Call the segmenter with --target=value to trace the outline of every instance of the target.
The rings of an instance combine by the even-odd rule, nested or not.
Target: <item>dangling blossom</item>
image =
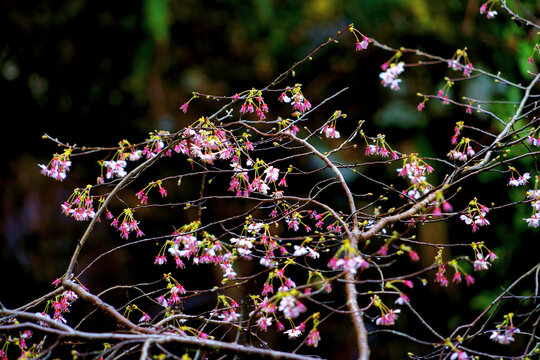
[[[66,174],[69,170],[72,163],[69,159],[69,157],[71,154],[71,148],[67,148],[62,155],[55,154],[48,166],[41,164],[37,165],[41,168],[41,174],[59,181],[63,181],[67,176]]]
[[[274,182],[278,180],[279,176],[279,169],[272,166],[270,166],[265,169],[264,174],[266,175],[265,180],[266,183]]]
[[[396,299],[395,303],[399,305],[404,305],[404,304],[409,302],[410,301],[409,297],[405,294],[404,293],[400,293],[399,297]]]
[[[283,312],[285,318],[290,319],[296,318],[302,313],[306,311],[307,309],[305,305],[298,301],[292,296],[289,295],[282,298],[279,305],[278,310]]]
[[[371,41],[369,38],[363,35],[362,41],[357,41],[355,50],[358,51],[367,49],[368,46]]]
[[[469,359],[468,354],[464,351],[460,350],[456,350],[451,356],[450,359],[453,360],[467,360]]]
[[[502,345],[508,345],[514,341],[513,335],[520,332],[521,331],[517,328],[515,327],[511,327],[501,332],[501,330],[493,330],[490,337],[493,341],[497,342]]]
[[[270,317],[263,317],[265,316],[261,317],[257,320],[257,326],[263,331],[267,331],[268,327],[272,325],[272,318]]]
[[[128,174],[125,170],[127,163],[127,162],[123,160],[114,161],[110,160],[112,161],[105,161],[104,160],[103,165],[107,170],[106,174],[106,178],[109,179],[113,178],[115,176],[120,178],[124,177]]]
[[[284,332],[284,334],[287,334],[290,340],[291,339],[296,338],[300,336],[302,334],[301,330],[297,327],[293,329],[290,329]]]
[[[528,218],[524,218],[523,221],[524,219],[527,223],[529,227],[538,228],[536,227],[540,226],[540,217],[537,212],[534,214],[530,216],[532,217]]]
[[[306,340],[306,344],[309,346],[317,347],[320,340],[321,339],[319,331],[315,328],[309,332]]]
[[[325,132],[324,133],[327,138],[340,138],[340,133],[333,126],[325,125],[321,131],[321,133]]]
[[[520,176],[516,179],[512,176],[509,181],[508,185],[511,186],[518,186],[527,184],[529,179],[530,179],[530,174],[528,173],[524,173],[524,174]]]
[[[477,253],[477,258],[474,262],[474,270],[478,271],[483,270],[487,270],[491,264],[485,259],[481,253]]]
[[[376,320],[376,324],[378,325],[389,326],[394,325],[398,317],[398,314],[402,311],[399,309],[389,309],[388,312],[382,315],[378,318]]]
[[[531,145],[536,146],[540,146],[540,137],[538,138],[537,138],[531,134],[530,133],[527,137],[527,138],[526,142]]]
[[[397,78],[404,70],[404,62],[400,62],[396,64],[392,64],[386,71],[379,74],[379,76],[384,87],[389,87],[393,90],[399,90],[399,84],[402,80]]]
[[[329,262],[327,266],[333,270],[339,270],[345,272],[349,272],[356,275],[358,269],[366,269],[370,265],[362,256],[358,255],[350,258],[342,258],[336,259],[334,256]]]

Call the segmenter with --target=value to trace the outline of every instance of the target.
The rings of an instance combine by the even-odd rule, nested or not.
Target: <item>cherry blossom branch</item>
[[[533,88],[540,79],[540,72],[534,78],[526,89],[521,101],[512,118],[506,125],[489,147],[484,151],[487,151],[485,155],[481,161],[476,165],[469,167],[468,171],[474,170],[482,167],[490,160],[493,150],[497,145],[508,133],[515,123],[519,117],[525,105],[529,99],[529,95]]]
[[[71,279],[79,255],[86,241],[91,234],[96,223],[99,221],[100,217],[105,210],[110,201],[114,198],[119,191],[133,180],[137,176],[157,161],[161,155],[157,155],[148,159],[131,171],[123,178],[118,183],[109,194],[96,212],[94,218],[92,218],[83,235],[78,242],[67,269],[66,274],[66,278]],[[174,142],[171,142],[163,151],[161,154],[163,154],[174,146]]]

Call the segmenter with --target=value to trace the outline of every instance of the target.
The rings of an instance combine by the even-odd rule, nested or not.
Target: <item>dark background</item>
[[[514,82],[526,81],[527,62],[534,45],[534,33],[500,15],[492,21],[478,14],[481,1],[401,1],[397,0],[347,1],[314,0],[310,1],[167,1],[119,2],[74,0],[29,2],[2,1],[0,15],[0,91],[2,95],[3,155],[0,255],[0,300],[8,307],[19,306],[51,289],[50,283],[63,273],[84,226],[60,215],[59,206],[76,187],[93,181],[97,170],[87,163],[75,164],[64,184],[40,176],[37,163],[47,163],[58,147],[41,137],[44,133],[74,145],[115,146],[123,138],[138,142],[154,129],[173,131],[216,109],[216,103],[202,99],[192,103],[186,116],[178,109],[195,91],[226,96],[246,89],[263,87],[325,40],[352,23],[363,33],[391,46],[416,48],[448,58],[459,48],[467,47],[472,64],[493,72],[500,71]],[[431,101],[422,113],[416,112],[417,91],[436,93],[449,70],[443,64],[404,73],[402,91],[394,93],[379,85],[380,66],[391,54],[372,47],[361,53],[354,52],[354,38],[346,34],[339,43],[322,50],[312,61],[298,69],[294,82],[303,83],[306,96],[314,105],[347,85],[351,88],[335,102],[340,107],[353,119],[367,119],[366,130],[386,133],[394,147],[440,157],[446,155],[450,145],[439,140],[450,138],[455,122],[464,119],[489,130],[491,126],[484,116],[465,117],[463,109],[444,107]],[[501,210],[489,216],[493,226],[473,237],[463,223],[433,224],[419,229],[419,240],[441,242],[486,240],[501,258],[477,288],[456,287],[418,290],[417,306],[441,329],[451,329],[463,320],[470,320],[481,307],[492,300],[500,287],[534,264],[536,256],[530,249],[539,233],[528,231],[521,218],[529,216],[528,207]],[[464,191],[454,200],[455,209],[462,210],[473,196],[500,204],[524,198],[522,189],[494,195],[491,186],[504,186],[507,177],[495,174],[475,180],[472,192]],[[456,98],[465,94],[488,100],[514,100],[520,95],[486,81],[472,81],[454,88]],[[396,337],[372,336],[375,357],[400,359],[407,351]],[[352,352],[348,326],[332,334],[344,353]],[[86,285],[90,288],[106,288],[110,269],[105,268]],[[532,20],[539,9],[516,2],[516,9]],[[128,269],[137,266],[138,257],[126,253],[118,261]],[[321,355],[345,359],[348,355],[334,353],[329,343],[321,344]],[[107,248],[104,242],[88,244],[89,258]],[[137,271],[128,271],[124,274],[114,273],[128,283],[136,279]],[[492,109],[504,116],[513,109],[493,104]],[[97,235],[110,239],[105,229]],[[340,329],[339,322],[328,328]],[[460,310],[444,312],[448,307]]]

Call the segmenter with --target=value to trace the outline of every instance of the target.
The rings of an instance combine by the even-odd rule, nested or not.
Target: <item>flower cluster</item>
[[[263,120],[266,118],[265,114],[269,111],[268,107],[262,97],[262,92],[258,90],[252,89],[247,95],[244,104],[241,106],[240,111],[241,114],[251,113],[255,112],[259,120]]]
[[[223,279],[234,279],[237,275],[233,268],[233,263],[236,256],[226,245],[217,240],[215,236],[206,232],[202,232],[201,236],[201,240],[197,239],[196,232],[200,226],[199,222],[195,221],[183,226],[179,229],[174,231],[172,240],[167,241],[158,254],[156,260],[161,259],[162,263],[166,263],[165,248],[174,259],[177,267],[182,268],[185,266],[184,261],[192,259],[193,265],[206,264],[212,264],[220,266],[224,274]],[[236,253],[242,256],[248,257],[251,252],[251,248],[244,241],[239,238],[231,238],[231,244],[240,246],[235,248]]]
[[[466,49],[458,49],[452,58],[448,61],[448,65],[451,69],[456,71],[459,70],[463,70],[463,75],[467,77],[470,77],[470,75],[473,69],[473,65],[472,64],[469,60],[467,54]],[[463,57],[464,65],[461,64],[460,61]]]
[[[403,167],[397,169],[398,175],[399,176],[410,179],[411,185],[406,191],[402,192],[412,199],[418,199],[430,192],[432,187],[426,180],[426,173],[430,173],[434,170],[431,166],[420,159],[414,154],[413,154],[408,157],[403,159]]]
[[[224,295],[218,295],[218,301],[215,308],[211,311],[210,316],[219,318],[221,321],[228,322],[235,322],[239,319],[240,315],[237,311],[240,305],[234,300]],[[219,309],[220,304],[224,305],[222,309]]]
[[[138,225],[139,222],[136,221],[133,216],[133,210],[129,208],[125,208],[119,216],[112,221],[111,226],[117,228],[120,232],[123,239],[128,239],[131,232],[136,232],[136,237],[144,236],[144,234],[141,230]]]
[[[528,135],[526,141],[527,143],[536,147],[540,147],[540,128],[535,128],[537,129],[532,129]]]
[[[349,27],[349,31],[354,35],[356,39],[356,43],[355,50],[359,51],[367,49],[367,48],[369,44],[372,40],[366,36],[356,29],[353,27],[352,23]],[[361,41],[359,37],[357,36],[360,35],[361,39]]]
[[[404,63],[402,62],[396,63],[398,64],[393,63],[383,72],[379,74],[381,82],[384,87],[389,87],[393,90],[400,90],[399,84],[402,80],[397,77],[404,71]]]
[[[295,298],[294,296],[290,295],[285,295],[280,301],[278,308],[278,310],[283,312],[285,318],[289,319],[293,319],[298,317],[302,313],[307,310],[306,306]]]
[[[470,359],[470,358],[466,352],[462,350],[456,349],[452,355],[451,354],[450,360],[466,360]]]
[[[167,131],[160,131],[156,132],[151,132],[149,139],[146,140],[146,144],[143,150],[139,152],[139,151],[133,153],[133,159],[131,154],[130,156],[130,160],[137,160],[140,156],[144,156],[148,159],[154,157],[162,151],[165,147],[165,141],[171,134]],[[165,155],[170,156],[170,151]]]
[[[538,184],[538,176],[536,176],[535,189],[527,191],[527,197],[531,202],[531,206],[534,213],[528,218],[523,218],[527,223],[529,227],[536,227],[540,226],[540,190],[537,190]]]
[[[384,135],[378,134],[376,138],[372,140],[373,144],[369,144],[368,137],[364,135],[363,131],[361,131],[360,134],[366,142],[366,146],[365,155],[379,155],[383,157],[387,157],[391,156],[395,160],[399,158],[399,153],[391,149],[390,145],[386,141]]]
[[[517,328],[514,327],[503,330],[493,330],[491,333],[490,339],[502,345],[507,345],[513,342],[514,340],[513,335],[520,332],[521,331]]]
[[[112,160],[108,161],[103,161],[103,166],[107,169],[105,177],[108,179],[113,179],[111,178],[116,177],[121,178],[126,176],[127,172],[125,170],[126,165],[127,167],[127,163],[125,160],[121,160],[113,161],[115,160]]]
[[[75,220],[80,221],[84,221],[92,219],[95,217],[95,212],[93,206],[93,201],[91,195],[90,196],[91,185],[87,185],[86,189],[75,189],[74,193],[70,197],[70,198],[61,205],[62,213],[68,216],[72,216]]]
[[[511,172],[511,177],[508,183],[509,186],[515,186],[515,187],[527,184],[530,178],[530,174],[529,173],[525,173],[521,176],[514,167],[510,166],[509,165],[509,169]],[[517,176],[514,175],[517,174]]]
[[[479,226],[485,226],[490,225],[489,221],[485,217],[489,210],[485,205],[479,204],[475,197],[469,204],[469,206],[467,210],[467,214],[462,214],[459,218],[463,221],[468,225],[471,225],[473,233],[479,229]]]
[[[41,164],[37,165],[41,168],[41,173],[46,176],[50,177],[56,180],[62,181],[66,178],[66,174],[69,170],[72,163],[69,158],[73,149],[69,148],[65,149],[63,154],[54,154],[53,158],[48,165]]]
[[[497,329],[491,331],[490,339],[502,345],[508,345],[514,341],[513,335],[520,332],[519,328],[515,327],[512,320],[514,315],[512,312],[508,314],[504,315],[504,321],[496,326]]]
[[[497,11],[493,10],[492,9],[494,4],[496,0],[488,0],[488,1],[482,4],[479,11],[481,15],[482,14],[485,14],[487,19],[491,19],[495,17],[497,15]],[[490,5],[489,8],[488,10],[488,5]]]
[[[422,183],[426,181],[426,173],[430,173],[434,170],[431,166],[420,159],[413,154],[407,158],[403,160],[403,167],[397,169],[398,175],[403,177],[407,177],[412,183],[417,184]]]
[[[369,263],[351,246],[349,240],[344,240],[343,244],[333,257],[329,260],[328,267],[333,270],[342,271],[348,273],[356,274],[359,269],[365,269],[369,267]]]
[[[187,128],[183,133],[183,139],[177,144],[173,148],[175,152],[190,156],[190,157],[199,159],[203,162],[213,164],[215,159],[227,160],[233,156],[235,152],[225,131],[221,129],[215,129],[209,121],[202,117],[199,121],[202,128],[195,130],[191,128]]]
[[[292,115],[298,117],[302,114],[311,109],[312,106],[310,102],[306,99],[302,93],[301,88],[302,84],[295,84],[293,88],[287,87],[284,92],[282,92],[278,99],[280,102],[291,103],[294,110],[297,110]]]
[[[175,279],[169,274],[165,274],[165,279],[167,282],[167,289],[168,289],[167,293],[162,295],[157,298],[158,303],[162,306],[166,308],[175,305],[180,305],[182,302],[180,295],[186,294],[186,291],[182,285]]]
[[[48,300],[47,307],[51,306],[54,311],[52,318],[55,321],[66,324],[67,322],[63,315],[69,312],[69,308],[74,301],[79,297],[74,291],[68,290],[69,291],[64,291],[61,295],[57,295],[53,300]],[[50,318],[49,314],[45,310],[45,312],[39,314],[47,318]],[[43,325],[47,326],[45,323]]]
[[[499,257],[495,253],[491,251],[485,246],[483,242],[473,243],[471,245],[475,253],[475,259],[477,259],[473,262],[474,270],[476,271],[487,270],[491,266],[491,262],[497,259]],[[484,255],[484,249],[487,253],[487,255]]]
[[[229,191],[235,191],[237,196],[249,196],[249,193],[256,192],[267,195],[269,190],[271,190],[269,184],[275,184],[279,179],[280,169],[265,164],[262,160],[258,160],[254,165],[250,159],[247,163],[248,166],[252,165],[255,172],[254,180],[250,181],[248,172],[249,170],[242,167],[239,163],[239,156],[233,157],[231,166],[233,167],[235,173],[232,177],[230,184]],[[287,183],[284,176],[277,185],[286,187]],[[264,169],[262,172],[259,170]]]
[[[393,284],[398,283],[402,283],[408,287],[413,289],[414,283],[410,280],[393,280],[395,281],[390,281],[385,283],[385,288],[389,288],[395,290],[399,295],[397,299],[395,300],[395,304],[402,305],[409,302],[410,301],[409,297]]]
[[[398,317],[398,314],[402,311],[399,309],[391,309],[387,307],[377,295],[374,295],[371,299],[371,303],[375,306],[379,308],[381,312],[381,316],[376,319],[376,325],[389,326],[394,325]]]
[[[450,159],[463,161],[467,161],[467,159],[474,156],[475,152],[470,144],[471,140],[468,138],[462,138],[460,142],[456,146],[455,148],[450,151],[447,155]]]

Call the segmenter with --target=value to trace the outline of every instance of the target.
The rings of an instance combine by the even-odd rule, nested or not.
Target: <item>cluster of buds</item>
[[[463,129],[464,123],[463,121],[458,121],[455,126],[454,129],[454,134],[451,139],[451,143],[455,145],[457,144],[457,140],[459,135],[460,135],[461,130]]]
[[[284,133],[285,134],[295,135],[298,133],[299,129],[294,123],[294,122],[289,119],[283,119],[279,116],[277,120],[278,121],[279,127],[279,131]]]
[[[63,154],[54,154],[53,158],[48,165],[38,164],[41,169],[41,173],[46,176],[50,177],[56,180],[62,181],[66,178],[66,174],[69,170],[72,163],[69,159],[72,149],[70,148],[65,149]]]
[[[450,103],[450,101],[448,95],[449,91],[454,84],[454,82],[447,77],[443,78],[446,82],[442,89],[439,90],[436,97],[442,99],[442,103],[446,105]]]
[[[436,195],[436,201],[431,204],[435,207],[434,208],[432,215],[436,217],[440,217],[441,216],[443,212],[448,213],[453,211],[453,207],[452,206],[448,201],[444,199],[443,193],[439,191]]]

